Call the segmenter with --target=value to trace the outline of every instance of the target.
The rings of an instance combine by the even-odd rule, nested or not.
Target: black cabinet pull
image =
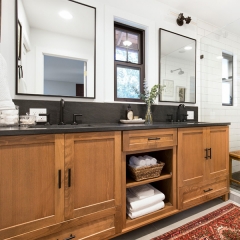
[[[154,138],[148,138],[148,140],[160,140],[160,138],[158,137]]]
[[[209,188],[208,190],[203,190],[205,193],[213,190],[214,189]]]
[[[71,187],[71,169],[68,169],[68,187]]]
[[[205,157],[203,158],[208,159],[208,149],[207,148],[203,150],[205,150]]]
[[[58,187],[60,190],[61,186],[61,170],[58,170]]]
[[[75,238],[75,236],[71,234],[70,233],[70,237],[63,240],[70,240],[74,238]]]
[[[211,148],[208,148],[208,149],[210,152],[210,156],[208,156],[211,160]]]

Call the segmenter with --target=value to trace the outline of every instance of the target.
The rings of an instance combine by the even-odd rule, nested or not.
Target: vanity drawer
[[[228,193],[228,180],[226,176],[225,177],[217,178],[210,181],[204,182],[201,184],[195,184],[187,186],[180,188],[179,189],[178,205],[179,209],[186,209],[193,206],[200,204],[209,200],[225,194]]]
[[[156,148],[172,146],[177,145],[177,129],[154,129],[152,130],[146,130],[124,131],[123,134],[123,151],[129,151],[154,149]]]

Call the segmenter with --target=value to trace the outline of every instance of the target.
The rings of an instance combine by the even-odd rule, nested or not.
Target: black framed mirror
[[[159,98],[159,101],[164,102],[175,102],[192,103],[196,103],[196,40],[173,32],[163,29],[159,29],[159,83],[166,86]]]
[[[96,46],[96,8],[71,0],[16,0],[16,37],[16,59],[17,63],[16,72],[16,95],[56,96],[86,98],[95,98],[95,84]]]

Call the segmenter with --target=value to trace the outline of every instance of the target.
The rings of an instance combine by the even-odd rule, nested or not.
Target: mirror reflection
[[[18,10],[17,26],[21,25],[21,28],[17,28],[17,53],[18,58],[17,77],[17,94],[43,95],[52,96],[79,97],[95,98],[95,14],[96,8],[82,4],[77,1],[67,0],[17,0]]]
[[[196,91],[195,87],[196,83],[196,40],[191,38],[186,37],[160,28],[159,34],[160,44],[160,84],[165,86],[164,90],[160,97],[160,101],[169,102],[177,102],[196,103]]]

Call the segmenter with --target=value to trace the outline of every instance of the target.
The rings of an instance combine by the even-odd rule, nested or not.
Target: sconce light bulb
[[[127,47],[131,46],[132,44],[132,42],[127,40],[125,41],[123,41],[123,45]]]
[[[186,50],[191,50],[193,48],[191,46],[187,46],[183,48]]]

